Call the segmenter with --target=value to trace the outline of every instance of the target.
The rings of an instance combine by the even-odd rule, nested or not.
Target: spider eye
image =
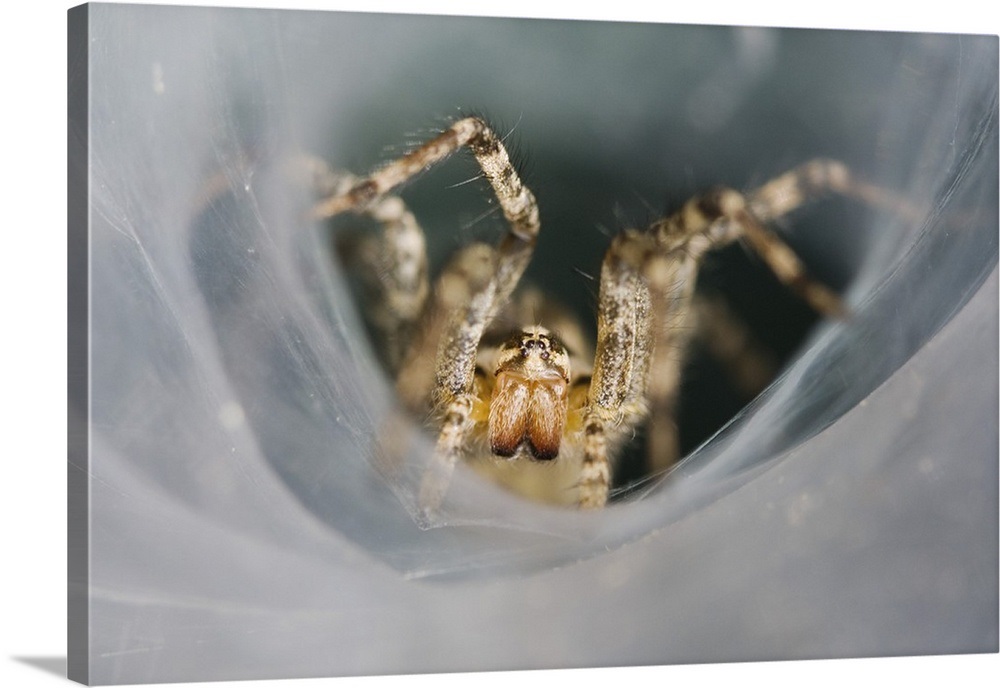
[[[535,330],[524,330],[508,340],[499,350],[496,359],[495,373],[498,377],[503,373],[513,373],[528,379],[561,379],[567,383],[570,378],[570,366],[568,354],[560,342],[546,332]]]

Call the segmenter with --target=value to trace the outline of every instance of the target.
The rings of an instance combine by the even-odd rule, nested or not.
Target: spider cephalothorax
[[[837,295],[808,276],[796,254],[766,226],[813,198],[830,191],[893,207],[899,203],[879,189],[856,181],[841,162],[818,159],[800,166],[747,193],[721,188],[687,202],[679,211],[641,230],[625,229],[610,244],[601,267],[596,346],[581,366],[569,359],[590,350],[584,343],[568,348],[545,327],[525,326],[484,361],[487,335],[500,319],[525,317],[513,293],[530,260],[540,229],[538,205],[511,163],[501,141],[482,119],[470,116],[364,179],[328,173],[324,197],[312,214],[319,219],[347,212],[371,214],[382,226],[363,262],[374,297],[369,320],[389,354],[386,358],[403,404],[419,415],[438,419],[435,454],[421,487],[420,502],[424,511],[434,511],[444,496],[455,463],[485,443],[492,457],[541,460],[509,463],[565,465],[573,478],[544,497],[557,501],[571,500],[582,507],[601,507],[607,502],[613,461],[623,442],[645,423],[651,470],[661,470],[678,458],[675,408],[684,353],[693,338],[718,336],[719,309],[699,304],[693,289],[701,262],[708,252],[740,239],[755,252],[777,277],[821,314],[836,316],[846,311]],[[509,228],[495,245],[473,244],[454,254],[430,289],[422,229],[391,190],[463,147],[470,149],[494,192]],[[742,354],[731,347],[717,347],[733,358]],[[571,329],[547,325],[564,336]],[[530,313],[544,309],[536,303]]]

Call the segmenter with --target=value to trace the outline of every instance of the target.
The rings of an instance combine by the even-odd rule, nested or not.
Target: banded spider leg
[[[460,457],[478,417],[485,413],[480,399],[473,392],[477,354],[484,331],[513,292],[531,258],[540,228],[538,208],[532,192],[523,184],[498,136],[480,118],[470,117],[459,120],[430,141],[349,188],[318,204],[312,211],[316,220],[348,211],[366,212],[384,202],[386,194],[427,168],[438,163],[463,147],[469,148],[491,186],[508,223],[508,229],[495,246],[472,244],[454,256],[438,279],[430,301],[399,368],[397,389],[405,406],[418,412],[429,400],[440,415],[441,423],[434,458],[421,485],[420,503],[423,511],[434,511],[445,494],[455,464]]]
[[[580,503],[583,507],[602,507],[607,501],[611,468],[610,454],[626,433],[648,416],[648,451],[651,471],[671,465],[679,455],[675,411],[685,350],[705,320],[696,317],[694,288],[700,263],[707,252],[741,239],[763,260],[776,277],[822,315],[838,318],[848,313],[837,294],[810,277],[794,251],[765,226],[819,196],[833,192],[882,205],[898,207],[900,202],[873,186],[856,181],[842,163],[818,158],[782,175],[746,195],[724,187],[690,200],[676,213],[654,223],[644,232],[629,230],[620,233],[612,243],[602,265],[595,369],[587,405]]]

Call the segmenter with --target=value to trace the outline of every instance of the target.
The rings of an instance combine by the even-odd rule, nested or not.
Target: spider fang
[[[557,457],[566,421],[570,367],[568,354],[562,344],[544,328],[536,327],[517,334],[502,345],[497,356],[495,376],[496,381],[490,405],[488,434],[492,452],[497,456],[514,457],[522,448],[537,460],[551,460]]]

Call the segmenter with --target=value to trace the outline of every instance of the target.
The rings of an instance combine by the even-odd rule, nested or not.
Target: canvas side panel
[[[89,81],[89,12],[86,4],[68,10],[68,185],[67,269],[68,341],[67,379],[68,395],[68,505],[68,535],[67,674],[69,679],[85,684],[89,683],[89,515],[90,511],[89,494],[89,283],[88,276],[89,254],[89,112],[88,103]]]

